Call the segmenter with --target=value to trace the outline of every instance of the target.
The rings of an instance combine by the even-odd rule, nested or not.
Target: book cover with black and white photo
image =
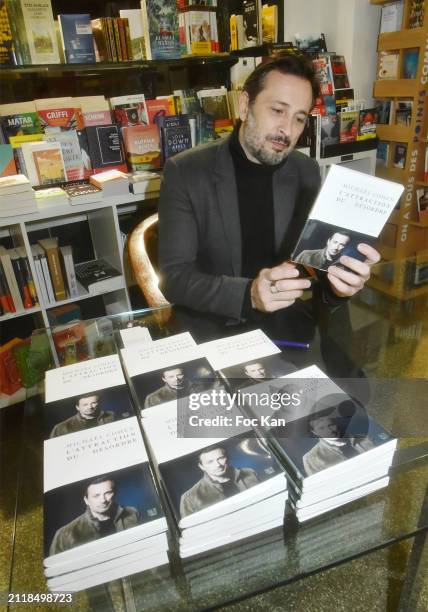
[[[177,409],[177,402],[173,401],[154,408],[149,408],[143,420],[143,427],[147,437],[161,485],[164,490],[180,533],[180,557],[187,557],[246,537],[282,524],[286,497],[286,482],[282,468],[267,447],[248,427],[231,426],[226,437],[186,437],[185,413]],[[224,416],[224,408],[211,406],[209,411],[197,413]],[[206,433],[210,436],[210,429],[207,424]]]
[[[284,467],[289,483],[290,500],[299,520],[306,520],[366,495],[388,484],[388,475],[397,441],[369,415],[362,402],[358,397],[365,388],[361,385],[354,385],[353,397],[343,391],[337,383],[326,376],[317,366],[313,365],[276,379],[259,383],[245,389],[238,399],[239,409],[253,421],[255,427]]]
[[[334,382],[315,366],[311,366],[284,377],[282,381],[276,381],[277,387],[271,385],[269,390],[271,398],[278,397],[299,398],[296,402],[291,401],[274,411],[274,418],[265,420],[268,426],[262,429],[268,443],[285,469],[289,482],[290,500],[299,521],[303,521],[348,503],[386,486],[389,481],[388,476],[397,442],[385,429],[370,416],[360,400],[347,394]],[[244,407],[248,414],[264,414],[267,410],[260,410],[253,397],[253,405]]]
[[[148,462],[148,458],[137,418],[134,412],[118,355],[108,356],[50,370],[46,374],[44,465],[44,518],[45,564],[49,578],[48,585],[50,589],[69,588],[75,591],[91,577],[92,582],[98,575],[98,583],[104,582],[100,564],[107,570],[117,572],[133,559],[126,554],[139,550],[141,562],[138,571],[152,567],[144,552],[163,563],[167,562],[167,544],[166,537],[156,539],[154,546],[150,546],[150,538],[166,532],[166,522]],[[128,545],[132,550],[122,548]]]
[[[286,358],[276,344],[261,330],[252,331],[204,343],[199,346],[215,371],[219,373],[232,393],[249,386],[283,376],[297,369],[295,365]]]
[[[399,184],[347,168],[342,165],[332,165],[325,181],[317,197],[291,257],[294,262],[322,270],[327,270],[330,265],[338,265],[341,257],[346,255],[364,261],[365,257],[356,249],[359,243],[371,243],[378,237],[404,190],[404,186]]]
[[[155,407],[167,402],[188,397],[192,395],[222,387],[221,381],[189,333],[183,333],[153,342],[148,345],[137,345],[122,349],[121,353],[125,368],[130,379],[131,388],[142,411],[143,418],[145,409]]]

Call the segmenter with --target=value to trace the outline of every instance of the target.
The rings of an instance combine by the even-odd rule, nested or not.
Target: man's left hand
[[[346,270],[331,264],[327,271],[327,277],[331,285],[333,292],[339,297],[351,297],[363,288],[364,285],[370,277],[370,270],[371,266],[379,262],[381,256],[374,248],[366,244],[362,243],[357,246],[358,251],[363,254],[367,259],[363,262],[348,256],[341,256],[338,261],[346,267]]]

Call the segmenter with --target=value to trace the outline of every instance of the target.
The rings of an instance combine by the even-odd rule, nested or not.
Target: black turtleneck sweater
[[[273,173],[286,162],[272,166],[253,162],[248,159],[240,143],[237,129],[235,129],[230,139],[230,150],[234,165],[237,189],[241,232],[242,256],[242,276],[253,280],[262,268],[270,268],[276,263],[273,197]]]

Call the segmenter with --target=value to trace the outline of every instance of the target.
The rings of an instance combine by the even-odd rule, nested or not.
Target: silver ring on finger
[[[279,291],[276,285],[276,281],[272,281],[270,285],[270,290],[272,294],[276,294],[280,292]]]

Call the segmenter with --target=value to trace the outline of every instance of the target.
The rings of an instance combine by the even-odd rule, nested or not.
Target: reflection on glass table
[[[387,488],[299,525],[288,506],[283,527],[188,559],[180,559],[171,540],[170,564],[75,594],[75,602],[96,609],[112,609],[117,606],[140,610],[201,610],[217,607],[274,589],[405,539],[414,538],[403,595],[410,609],[414,598],[413,588],[417,585],[420,555],[428,528],[427,488],[428,480],[428,458],[426,422],[420,407],[420,382],[411,380],[416,345],[427,341],[423,325],[426,308],[417,309],[410,320],[407,312],[387,317],[362,303],[352,301],[348,310],[351,333],[345,337],[337,333],[337,325],[343,326],[343,319],[328,321],[324,329],[318,329],[309,350],[284,349],[287,358],[300,368],[315,363],[328,372],[339,364],[349,366],[349,377],[362,379],[377,390],[368,412],[400,439]],[[14,592],[45,591],[42,569],[43,552],[42,533],[42,423],[43,397],[39,392],[27,399],[21,442],[21,470],[14,539],[14,554],[10,590]],[[140,327],[149,331],[153,340],[181,331],[173,308],[126,313],[77,323],[75,330],[42,329],[33,335],[46,338],[35,342],[51,349],[35,351],[35,363],[60,365],[115,353],[122,342],[120,331]],[[420,329],[419,337],[406,337],[404,329]],[[389,388],[384,382],[388,377],[395,384]]]

